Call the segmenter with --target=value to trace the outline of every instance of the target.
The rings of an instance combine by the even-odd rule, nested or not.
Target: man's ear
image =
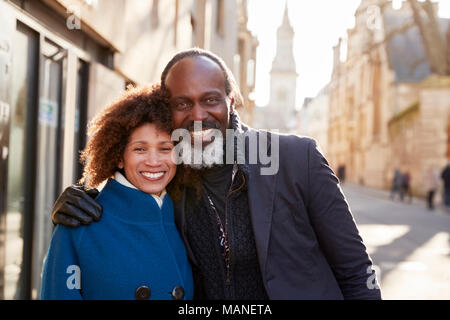
[[[234,112],[235,108],[235,102],[234,97],[231,97],[230,102],[230,114],[232,114]]]

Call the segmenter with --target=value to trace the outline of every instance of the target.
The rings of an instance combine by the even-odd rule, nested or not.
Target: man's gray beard
[[[195,146],[191,144],[190,139],[184,139],[179,142],[180,146],[183,151],[180,156],[182,164],[197,170],[208,168],[210,168],[215,165],[219,165],[223,164],[223,157],[224,153],[223,146],[223,138],[215,136],[213,141],[204,147],[200,146]],[[197,163],[195,160],[198,160],[201,153],[201,161]],[[197,154],[196,158],[193,154]]]

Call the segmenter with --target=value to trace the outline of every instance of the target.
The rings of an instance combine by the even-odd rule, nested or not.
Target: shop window
[[[62,87],[63,61],[66,56],[64,50],[45,38],[41,43],[41,50],[39,84],[39,99],[37,125],[36,176],[35,204],[34,213],[33,240],[32,281],[32,298],[38,298],[40,287],[40,273],[45,255],[51,238],[53,225],[49,214],[57,197],[61,191],[61,180],[63,141],[64,132],[62,126],[63,113],[62,104]]]
[[[223,37],[225,34],[225,0],[217,0],[217,9],[216,26],[216,30],[217,34]]]
[[[89,77],[89,64],[82,60],[78,60],[77,84],[75,112],[74,141],[74,165],[73,170],[74,184],[82,177],[83,166],[80,160],[80,151],[85,148],[86,140],[87,112]]]
[[[31,276],[30,270],[31,264],[32,237],[34,194],[35,152],[36,144],[35,125],[37,93],[39,57],[39,35],[22,24],[18,24],[14,36],[14,56],[12,68],[11,89],[11,112],[10,119],[6,211],[5,261],[4,276],[5,280],[4,289],[4,299],[29,299]]]

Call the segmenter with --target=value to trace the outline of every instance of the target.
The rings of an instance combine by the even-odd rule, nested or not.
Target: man
[[[443,181],[444,185],[444,204],[448,211],[449,209],[450,211],[450,158],[445,168],[443,169],[441,173],[441,177]]]
[[[395,194],[398,193],[399,193],[400,202],[401,201],[403,201],[403,187],[402,189],[403,176],[401,172],[398,168],[395,168],[390,197],[393,201],[395,198]]]
[[[242,101],[233,76],[222,60],[210,52],[198,49],[190,49],[174,56],[162,73],[161,84],[169,93],[174,127],[189,129],[194,141],[200,142],[202,151],[217,140],[211,137],[212,129],[218,129],[225,137],[228,128],[247,136],[244,150],[237,148],[237,143],[231,143],[236,151],[234,160],[223,165],[212,165],[204,161],[193,165],[199,177],[201,197],[196,196],[195,187],[185,186],[181,200],[175,203],[176,222],[185,243],[196,281],[195,296],[200,299],[380,299],[381,295],[371,261],[367,253],[337,179],[313,139],[272,134],[247,127],[239,119],[235,109]],[[98,204],[78,188],[70,187],[57,200],[52,213],[53,222],[76,226],[81,222],[86,224],[99,219],[101,213]],[[251,135],[257,137],[260,149],[267,147],[267,152],[278,164],[276,173],[262,174],[267,165],[250,161],[252,157]],[[199,121],[202,125],[202,132],[193,129]],[[245,162],[239,161],[239,155],[245,158]]]

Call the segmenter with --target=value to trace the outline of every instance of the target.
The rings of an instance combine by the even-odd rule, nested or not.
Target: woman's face
[[[137,128],[133,131],[125,148],[123,159],[119,164],[119,168],[124,169],[128,181],[140,190],[146,193],[160,196],[162,192],[175,175],[176,171],[176,165],[173,161],[171,155],[174,147],[169,134],[160,130],[152,123],[146,123]]]

